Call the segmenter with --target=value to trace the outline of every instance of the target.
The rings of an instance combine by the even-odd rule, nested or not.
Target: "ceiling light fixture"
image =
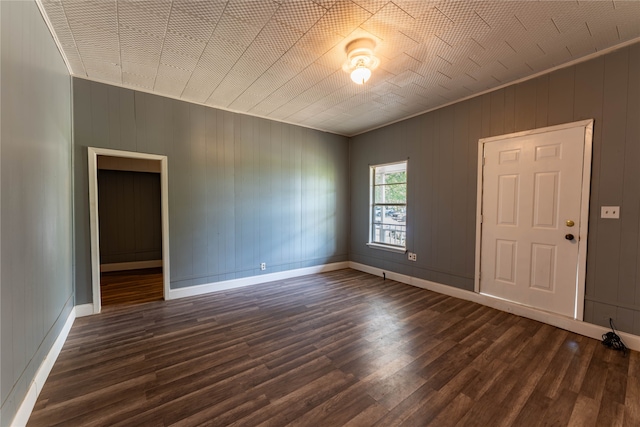
[[[348,44],[345,49],[347,54],[347,60],[343,65],[343,70],[349,73],[353,81],[358,84],[364,84],[371,76],[372,72],[379,64],[379,59],[372,54],[375,47],[375,42],[368,38],[361,38],[353,41]]]

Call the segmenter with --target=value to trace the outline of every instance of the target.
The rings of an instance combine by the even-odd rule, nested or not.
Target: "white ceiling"
[[[69,66],[71,75],[345,135],[354,135],[514,81],[640,37],[640,1],[471,1],[379,0],[95,0],[40,0]],[[346,43],[363,36],[375,39],[380,65],[364,86],[354,84],[342,69]]]

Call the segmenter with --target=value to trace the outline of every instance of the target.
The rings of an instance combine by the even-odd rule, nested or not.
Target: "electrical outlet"
[[[618,219],[620,214],[620,207],[618,206],[601,206],[601,218],[614,219]]]
[[[266,262],[265,264],[264,262],[260,264],[260,269],[262,270],[266,270]]]
[[[415,253],[409,252],[408,255],[408,259],[411,261],[415,261],[413,262],[417,261],[417,254]]]

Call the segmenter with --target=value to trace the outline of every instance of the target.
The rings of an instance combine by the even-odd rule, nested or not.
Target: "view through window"
[[[401,249],[406,248],[406,225],[407,203],[407,161],[397,163],[381,165],[371,167],[371,198],[370,243]]]

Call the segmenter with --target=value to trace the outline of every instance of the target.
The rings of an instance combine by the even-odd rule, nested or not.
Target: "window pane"
[[[388,173],[390,172],[384,172],[376,171],[375,180],[375,185],[389,184],[406,183],[406,171],[394,172]]]
[[[406,247],[406,224],[407,182],[407,161],[398,163],[372,167],[373,174],[372,178],[371,223],[370,237],[371,242],[389,245],[402,248]]]
[[[373,219],[374,222],[382,222],[382,207],[378,206],[375,206],[374,210]]]
[[[402,225],[406,224],[406,206],[393,206],[391,207],[384,207],[384,211],[385,215],[381,221],[385,224]]]
[[[384,186],[376,186],[374,189],[374,204],[383,203],[384,203],[384,197],[383,199],[384,190]]]
[[[406,226],[383,224],[374,224],[374,234],[373,236],[374,242],[404,247],[406,239]]]
[[[374,204],[387,203],[395,203],[402,204],[406,203],[406,184],[393,184],[391,185],[383,185],[375,187],[374,198]]]
[[[406,206],[376,206],[373,222],[375,223],[392,224],[399,224],[404,225],[406,220]]]
[[[393,185],[389,185],[383,186],[384,190],[384,203],[406,203],[406,184],[395,184]]]
[[[402,184],[406,183],[406,171],[402,171],[400,172],[390,173],[386,174],[385,181],[386,184],[393,184],[402,183]]]

